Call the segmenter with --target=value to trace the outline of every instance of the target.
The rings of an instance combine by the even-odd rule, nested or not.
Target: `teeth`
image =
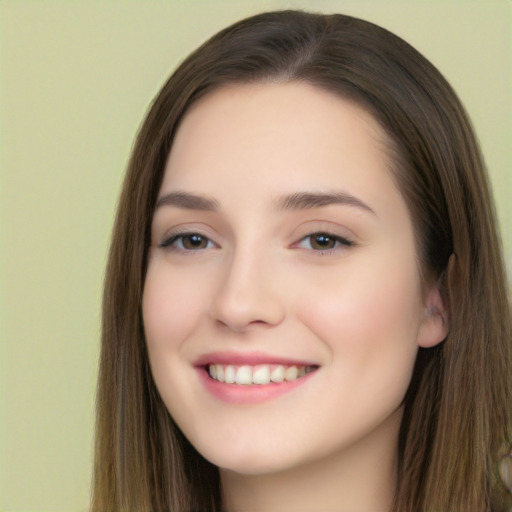
[[[257,384],[269,384],[271,379],[270,372],[270,368],[268,365],[264,365],[255,368],[252,373],[252,383]]]
[[[297,367],[293,366],[289,366],[291,367],[286,368],[285,373],[285,380],[289,381],[293,381],[297,379],[298,374],[298,370]]]
[[[225,376],[225,382],[230,384],[235,383],[236,378],[234,366],[228,365],[225,369],[225,373],[224,378]]]
[[[250,366],[241,366],[236,373],[236,377],[235,380],[236,384],[247,385],[252,384],[252,371]]]
[[[238,367],[233,365],[210,364],[207,369],[209,374],[212,379],[230,384],[245,385],[265,385],[271,383],[280,383],[284,381],[294,381],[317,369],[313,366],[258,365],[256,366],[243,365]]]
[[[277,383],[283,382],[284,378],[284,367],[279,365],[275,367],[271,374],[271,381]]]

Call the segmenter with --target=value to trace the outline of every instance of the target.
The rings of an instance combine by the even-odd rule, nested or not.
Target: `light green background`
[[[389,28],[413,44],[439,67],[458,91],[471,116],[480,139],[494,185],[509,268],[512,261],[512,144],[511,65],[512,4],[506,0],[234,1],[5,1],[0,1],[0,206],[1,252],[0,271],[0,394],[0,511],[79,511],[87,508],[92,455],[94,391],[98,349],[101,285],[110,228],[119,186],[134,135],[147,106],[176,63],[196,45],[228,23],[261,10],[288,7],[302,7],[322,11],[337,11],[362,17]]]

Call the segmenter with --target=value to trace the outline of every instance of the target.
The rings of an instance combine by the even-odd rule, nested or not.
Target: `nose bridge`
[[[219,278],[219,283],[212,304],[212,314],[215,319],[235,331],[240,331],[251,325],[259,324],[276,325],[282,320],[284,313],[284,305],[279,293],[276,273],[277,269],[269,251],[264,250],[256,244],[238,244],[225,260],[223,270]]]

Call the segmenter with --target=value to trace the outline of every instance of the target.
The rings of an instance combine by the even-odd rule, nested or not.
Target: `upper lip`
[[[227,364],[240,366],[245,365],[253,366],[265,364],[271,364],[289,366],[318,366],[318,364],[307,360],[303,360],[275,355],[257,351],[251,352],[230,351],[219,351],[207,353],[200,356],[193,362],[194,366],[205,366],[209,364]]]

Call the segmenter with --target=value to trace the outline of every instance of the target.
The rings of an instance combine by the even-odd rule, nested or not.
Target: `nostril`
[[[284,314],[284,306],[280,288],[276,288],[273,271],[268,267],[264,273],[261,268],[262,262],[254,261],[255,255],[248,255],[248,251],[244,251],[237,254],[236,261],[231,264],[229,272],[219,284],[209,306],[210,317],[219,325],[223,325],[235,332],[241,332],[251,327],[258,327],[276,325],[282,321]]]

